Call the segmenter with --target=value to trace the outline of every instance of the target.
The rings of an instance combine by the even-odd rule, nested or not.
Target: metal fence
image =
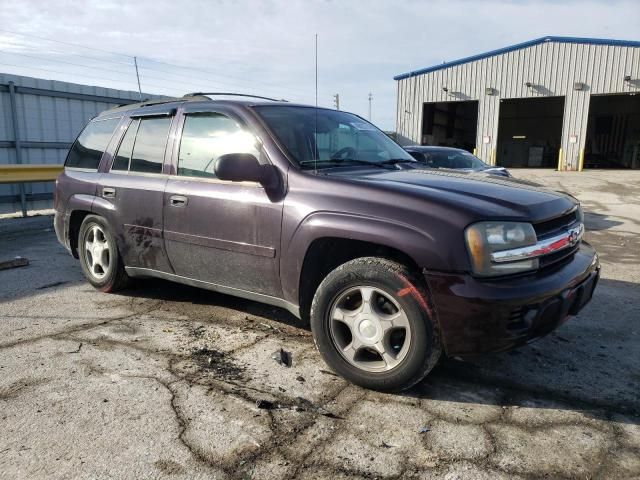
[[[127,91],[5,74],[0,74],[0,165],[15,164],[41,164],[62,165],[68,150],[79,132],[88,120],[102,111],[120,104],[126,104],[139,101],[139,92]],[[27,210],[51,208],[53,184],[49,182],[0,184],[0,214],[21,211],[26,214]],[[144,98],[156,97],[143,93]]]

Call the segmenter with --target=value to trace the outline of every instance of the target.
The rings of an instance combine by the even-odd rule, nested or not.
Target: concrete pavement
[[[640,244],[640,172],[607,172],[563,173],[526,170],[513,173],[573,192],[587,208],[587,237],[600,251],[604,275],[590,306],[551,335],[517,351],[468,361],[444,360],[424,382],[402,395],[381,394],[354,387],[330,372],[314,348],[310,332],[283,310],[197,289],[158,281],[140,282],[137,287],[115,295],[99,293],[83,280],[79,265],[56,241],[49,216],[0,221],[0,256],[28,256],[31,265],[0,273],[0,478],[256,478],[421,478],[640,478]],[[276,363],[270,356],[281,347],[293,353],[291,369]]]

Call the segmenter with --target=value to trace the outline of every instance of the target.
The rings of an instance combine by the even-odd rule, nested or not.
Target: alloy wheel
[[[404,360],[409,349],[411,336],[410,322],[405,312],[391,294],[379,288],[370,286],[356,286],[348,289],[336,297],[329,312],[330,332],[332,341],[344,359],[357,368],[371,372],[382,372],[394,369]]]
[[[95,279],[100,280],[104,278],[109,271],[111,258],[111,245],[101,226],[93,224],[87,231],[85,238],[84,254],[87,267],[90,273]]]

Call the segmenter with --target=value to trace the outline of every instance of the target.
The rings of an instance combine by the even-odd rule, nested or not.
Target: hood
[[[435,170],[429,169],[407,169],[398,171],[376,172],[366,171],[360,176],[354,177],[352,171],[349,179],[374,184],[380,188],[390,189],[431,200],[434,204],[447,204],[473,213],[475,217],[485,219],[498,218],[536,222],[549,219],[561,215],[574,207],[577,203],[575,199],[567,194],[546,189],[529,182],[513,178],[486,174],[482,172],[474,173]]]
[[[452,173],[469,173],[480,172],[484,174],[495,175],[507,177],[511,176],[510,175],[507,169],[503,167],[499,167],[487,166],[488,167],[466,168],[460,168],[452,169],[440,168],[434,169],[439,172]]]

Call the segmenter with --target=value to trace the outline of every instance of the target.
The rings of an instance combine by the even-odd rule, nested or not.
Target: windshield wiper
[[[330,159],[328,160],[304,160],[299,162],[300,165],[306,165],[321,164],[330,166],[355,165],[363,165],[372,166],[380,168],[387,170],[395,170],[391,165],[387,163],[389,161],[380,162],[376,162],[364,160],[356,159]]]
[[[394,165],[402,163],[414,163],[416,164],[421,163],[414,159],[396,158],[398,159],[392,159],[386,160],[380,163],[384,165]]]

